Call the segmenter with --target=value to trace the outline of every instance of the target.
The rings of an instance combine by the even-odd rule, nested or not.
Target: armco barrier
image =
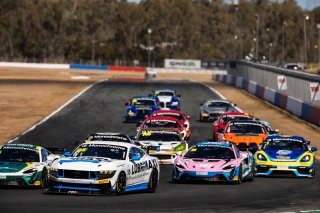
[[[268,101],[273,104],[296,115],[305,120],[316,125],[320,126],[320,107],[315,106],[303,101],[279,92],[273,89],[260,85],[256,82],[247,80],[241,77],[229,75],[213,75],[213,79],[225,83],[232,85],[236,82],[236,87],[243,89],[255,95],[256,96]]]

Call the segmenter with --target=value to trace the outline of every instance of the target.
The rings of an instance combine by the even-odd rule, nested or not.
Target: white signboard
[[[319,100],[320,100],[320,83],[310,83],[311,101],[312,99],[312,101]]]
[[[201,61],[199,60],[189,60],[171,59],[165,59],[165,68],[175,68],[192,69],[201,69]]]
[[[282,76],[277,76],[277,80],[278,90],[287,90],[287,80],[285,76],[281,75]]]

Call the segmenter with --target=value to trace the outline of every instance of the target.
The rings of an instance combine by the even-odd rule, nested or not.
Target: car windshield
[[[223,102],[206,102],[205,105],[207,107],[213,107],[226,108],[230,107],[230,104]]]
[[[231,123],[227,128],[226,132],[228,133],[232,133],[249,134],[263,134],[266,132],[261,124],[249,123]]]
[[[221,121],[219,122],[224,123],[226,123],[232,120],[242,120],[240,121],[252,120],[252,118],[248,116],[228,116],[221,118]]]
[[[153,128],[157,127],[156,128],[160,127],[165,128],[180,128],[180,126],[178,122],[170,120],[148,120],[150,121],[146,121],[144,125],[144,128]]]
[[[155,100],[145,99],[133,99],[132,101],[132,105],[135,106],[152,106],[156,105],[156,104]]]
[[[39,154],[37,150],[29,149],[25,148],[21,148],[21,150],[19,147],[11,148],[2,147],[2,149],[0,149],[0,161],[17,162],[38,162],[40,161],[39,156]]]
[[[160,96],[174,96],[174,92],[166,91],[157,91],[156,90],[155,95]]]
[[[160,113],[154,113],[153,112],[152,117],[162,116],[166,116],[173,117],[179,120],[184,120],[183,116],[181,114],[168,112],[160,112],[162,113],[158,112]]]
[[[107,144],[83,144],[75,150],[72,154],[71,156],[74,157],[90,156],[108,158],[120,160],[125,160],[127,151],[127,148],[122,146],[113,145]]]
[[[217,146],[196,146],[192,148],[183,156],[186,158],[196,158],[215,159],[234,159],[235,157],[233,150],[229,147]]]
[[[157,141],[168,142],[177,141],[181,141],[180,136],[175,132],[168,132],[162,131],[164,132],[150,131],[142,131],[139,136],[138,139],[140,141]]]
[[[306,150],[307,148],[305,144],[301,141],[297,141],[288,139],[281,139],[283,140],[268,141],[265,143],[264,144],[262,149],[267,150],[265,149],[274,150]]]
[[[103,134],[92,134],[88,136],[85,139],[86,142],[93,141],[110,141],[121,142],[125,142],[130,143],[130,139],[125,135],[121,135]]]

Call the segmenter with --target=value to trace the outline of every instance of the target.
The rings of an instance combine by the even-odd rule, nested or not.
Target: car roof
[[[163,132],[173,132],[179,135],[180,135],[180,131],[175,128],[144,128],[139,130],[139,135],[140,133],[140,132],[144,131]]]
[[[28,144],[5,144],[1,147],[10,148],[25,149],[39,150],[41,147],[36,145]]]
[[[154,116],[146,118],[146,120],[144,121],[151,120],[166,120],[177,121],[179,124],[179,120],[173,117],[167,116]]]
[[[175,92],[174,90],[170,89],[163,88],[161,89],[156,89],[153,91],[162,91]]]
[[[184,114],[180,111],[178,110],[157,110],[155,111],[151,114],[162,113],[174,113],[182,115]]]
[[[209,99],[204,102],[217,102],[228,103],[232,103],[230,101],[222,99]]]
[[[266,126],[264,124],[255,120],[231,120],[233,121],[229,121],[229,124],[239,123],[240,124],[260,124],[262,126]]]
[[[249,114],[249,113],[233,111],[234,112],[229,111],[231,112],[226,112],[221,115],[222,116],[236,115],[240,115],[251,116],[253,116]]]
[[[151,100],[155,100],[155,97],[153,96],[135,96],[131,99],[138,99]]]
[[[231,147],[232,147],[232,144],[228,142],[197,142],[195,145],[195,146],[204,145],[218,146]]]
[[[100,138],[102,142],[103,141],[108,141],[108,136],[109,138],[112,137],[121,137],[119,140],[121,140],[121,138],[125,139],[127,141],[122,140],[123,142],[132,143],[132,142],[129,136],[125,134],[112,132],[100,132],[96,133],[93,133],[89,135],[84,139],[87,140],[91,140],[92,138],[89,139],[89,137],[93,137],[95,141],[99,141]],[[95,136],[101,136],[101,138],[97,137]],[[111,139],[110,141],[112,141]],[[122,141],[120,141],[118,141],[120,142]]]

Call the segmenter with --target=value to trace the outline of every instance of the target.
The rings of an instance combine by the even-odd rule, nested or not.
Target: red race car
[[[138,129],[138,133],[141,129],[148,128],[167,128],[165,129],[171,128],[178,129],[180,132],[181,136],[183,140],[187,140],[190,137],[189,132],[186,131],[187,124],[183,124],[177,119],[172,117],[166,116],[153,116],[145,119]]]
[[[218,141],[218,137],[220,133],[222,133],[228,122],[232,120],[253,120],[254,118],[255,117],[249,114],[250,113],[238,112],[226,112],[220,116],[218,120],[213,123],[213,139],[214,141]]]
[[[186,126],[185,129],[187,133],[188,137],[185,139],[190,139],[190,116],[183,114],[181,111],[177,110],[157,110],[153,112],[149,117],[167,116],[172,117],[178,119],[182,126],[184,125]]]

